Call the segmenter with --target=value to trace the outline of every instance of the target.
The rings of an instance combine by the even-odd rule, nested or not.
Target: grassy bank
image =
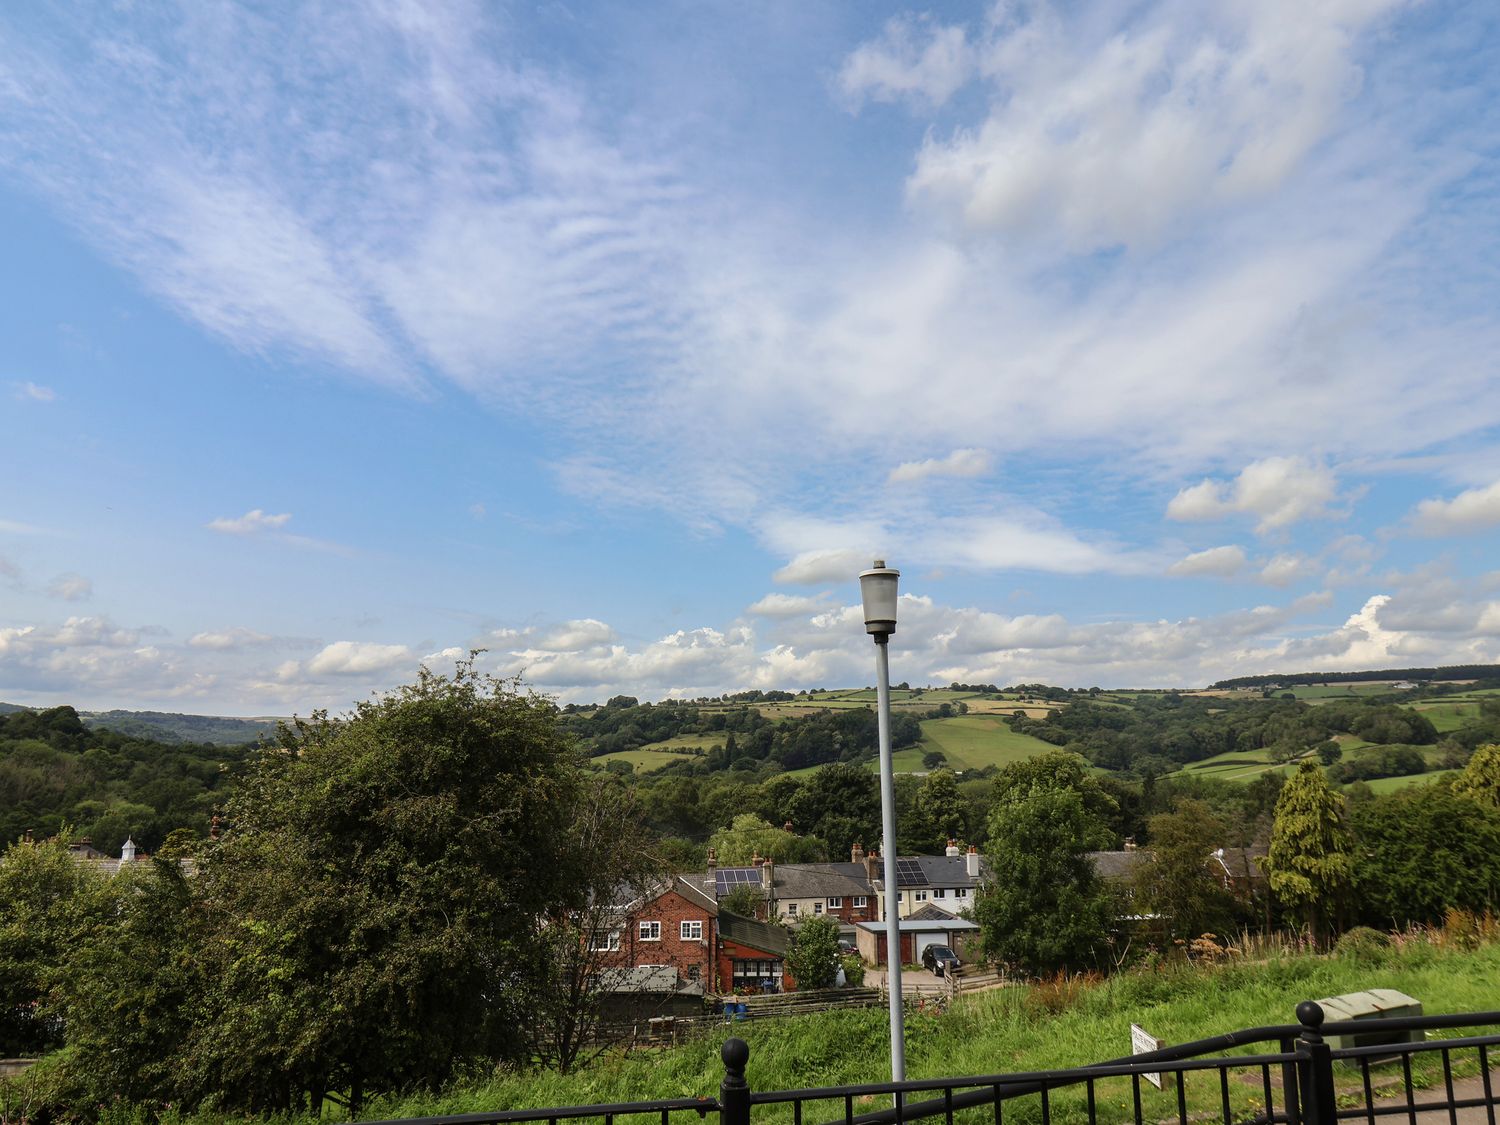
[[[1281,955],[1259,963],[1129,973],[1097,985],[1003,989],[964,998],[943,1015],[912,1015],[907,1028],[908,1077],[923,1078],[1062,1068],[1129,1054],[1129,1025],[1136,1022],[1170,1044],[1250,1026],[1295,1022],[1292,1009],[1302,1000],[1380,987],[1393,988],[1422,1000],[1428,1014],[1500,1008],[1500,946],[1468,951],[1413,941],[1373,965],[1335,956]],[[718,1052],[728,1030],[673,1049],[612,1056],[575,1075],[520,1073],[504,1075],[460,1092],[383,1101],[368,1116],[415,1116],[652,1098],[715,1095],[723,1073]],[[753,1088],[763,1090],[882,1081],[889,1077],[885,1010],[866,1010],[737,1025],[732,1031],[750,1044],[748,1076]],[[1253,1099],[1257,1091],[1247,1086],[1236,1098]]]

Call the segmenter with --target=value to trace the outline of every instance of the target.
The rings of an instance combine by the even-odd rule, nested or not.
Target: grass
[[[1043,740],[1013,731],[1000,719],[983,715],[969,715],[945,719],[927,720],[922,725],[923,737],[919,746],[902,752],[896,757],[916,761],[915,769],[921,769],[921,759],[924,754],[935,750],[943,753],[949,765],[956,769],[981,769],[989,765],[1002,766],[1056,748]]]
[[[1049,1069],[1084,1065],[1129,1053],[1129,1024],[1134,1022],[1171,1044],[1245,1027],[1292,1023],[1297,1002],[1381,986],[1420,998],[1427,1014],[1483,1010],[1494,1006],[1493,981],[1500,976],[1500,946],[1467,951],[1410,941],[1375,965],[1332,956],[1284,955],[1263,962],[1206,969],[1187,966],[1124,974],[1090,988],[1071,983],[998,990],[963,997],[941,1016],[917,1012],[907,1018],[907,1077],[915,1079]],[[522,1072],[502,1075],[464,1091],[384,1100],[366,1110],[367,1117],[403,1117],[715,1094],[723,1073],[718,1053],[725,1031],[716,1029],[704,1038],[673,1048],[616,1055],[574,1075]],[[869,1009],[739,1024],[732,1032],[750,1044],[748,1079],[758,1091],[886,1081],[886,1012]],[[1188,1105],[1217,1109],[1218,1083],[1214,1076],[1188,1077]],[[1148,1119],[1175,1116],[1176,1093],[1143,1087]],[[1081,1096],[1060,1091],[1052,1105],[1054,1120],[1080,1118]],[[1100,1083],[1101,1109],[1130,1098],[1128,1082]],[[1039,1108],[1030,1100],[1006,1112],[1011,1121],[1039,1117]],[[1258,1086],[1233,1081],[1232,1098],[1246,1104],[1259,1093]],[[840,1115],[842,1104],[823,1105],[825,1118]],[[763,1113],[787,1121],[791,1115],[767,1106]]]
[[[1380,793],[1388,793],[1412,786],[1432,784],[1442,778],[1455,775],[1460,771],[1452,770],[1436,770],[1420,774],[1397,777],[1379,778],[1365,782],[1373,792]]]
[[[1412,705],[1412,709],[1425,716],[1439,733],[1447,733],[1467,725],[1480,716],[1480,707],[1478,702],[1452,701],[1442,701],[1433,703]]]
[[[1264,773],[1277,772],[1288,774],[1298,768],[1296,763],[1274,764],[1263,751],[1246,751],[1242,752],[1227,752],[1186,765],[1172,776],[1177,776],[1193,774],[1234,781],[1248,781]]]

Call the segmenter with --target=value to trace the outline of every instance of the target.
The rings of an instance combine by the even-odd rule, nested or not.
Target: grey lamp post
[[[873,568],[859,574],[866,627],[877,647],[877,710],[883,830],[882,848],[884,867],[892,1081],[904,1082],[904,1016],[901,979],[901,952],[899,922],[899,889],[897,873],[897,847],[890,723],[889,673],[887,644],[896,627],[899,571],[885,567],[884,560],[874,560]]]

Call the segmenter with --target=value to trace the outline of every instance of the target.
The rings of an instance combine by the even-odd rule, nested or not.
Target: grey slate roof
[[[869,896],[872,892],[862,864],[845,862],[777,865],[773,869],[776,897],[794,899],[836,897]]]
[[[784,957],[789,946],[788,930],[779,925],[746,918],[727,912],[721,912],[718,917],[718,926],[721,937],[779,957]]]

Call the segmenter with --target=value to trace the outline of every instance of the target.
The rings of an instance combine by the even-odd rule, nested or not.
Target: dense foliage
[[[221,802],[235,768],[251,753],[247,748],[191,744],[162,744],[113,731],[86,727],[73,707],[58,707],[41,711],[19,710],[0,716],[0,842],[10,843],[29,830],[37,837],[53,836],[66,824],[74,835],[90,837],[98,849],[116,854],[128,835],[144,850],[155,850],[173,829],[188,827],[206,835],[214,806]]]

